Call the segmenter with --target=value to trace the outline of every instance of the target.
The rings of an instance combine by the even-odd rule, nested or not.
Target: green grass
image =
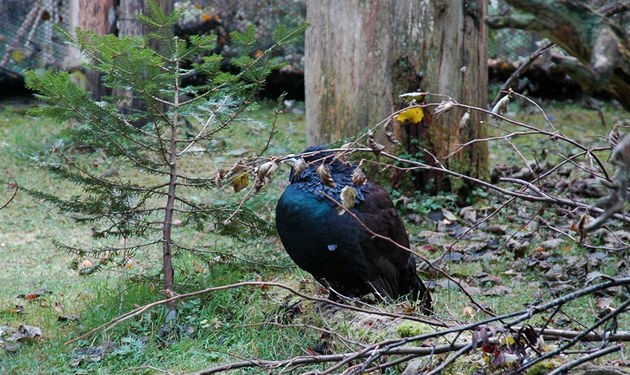
[[[74,256],[58,250],[51,244],[53,239],[89,247],[101,244],[90,237],[91,228],[77,224],[67,216],[58,214],[54,208],[21,193],[6,209],[0,211],[0,256],[3,260],[0,275],[0,324],[16,328],[22,324],[40,326],[44,336],[20,347],[16,353],[0,352],[0,374],[95,374],[185,372],[246,358],[282,359],[300,355],[322,342],[322,333],[309,326],[334,330],[356,341],[369,341],[396,336],[397,322],[380,322],[372,318],[345,311],[329,311],[312,302],[301,302],[301,312],[292,317],[285,308],[299,300],[286,291],[274,288],[246,287],[212,293],[180,302],[180,325],[187,333],[165,348],[157,335],[164,319],[162,308],[154,308],[109,330],[69,345],[63,343],[140,305],[162,299],[159,269],[160,251],[135,254],[133,268],[125,271],[114,267],[85,278],[71,267]],[[179,253],[175,256],[177,291],[181,293],[243,281],[278,281],[310,294],[322,293],[311,277],[293,266],[276,237],[241,240],[221,238],[208,229],[199,232],[183,227],[176,240],[198,250],[199,254]],[[59,181],[31,165],[14,150],[30,155],[45,154],[55,142],[59,126],[42,119],[26,116],[27,106],[0,107],[0,134],[4,143],[0,171],[15,178],[21,186],[54,190],[69,194],[76,188]],[[448,272],[475,287],[481,272],[499,276],[502,284],[513,291],[503,296],[474,295],[476,300],[499,314],[521,309],[538,298],[546,300],[553,298],[540,269],[517,263],[508,249],[503,245],[491,259],[446,264]],[[583,140],[592,139],[604,145],[607,131],[599,126],[596,113],[571,106],[551,106],[548,110],[563,133]],[[262,124],[235,126],[232,135],[221,140],[228,148],[254,150],[261,145],[273,115],[268,106],[249,114]],[[302,115],[288,114],[281,117],[278,124],[279,134],[269,150],[270,155],[299,151],[303,148],[304,120]],[[481,312],[470,318],[463,313],[470,303],[459,290],[437,288],[434,293],[437,317],[465,321],[484,319]],[[264,191],[247,204],[272,223],[275,203],[287,180],[285,168]],[[100,345],[109,339],[117,347],[99,362],[70,366],[74,349]],[[524,155],[540,154],[543,147],[549,156],[565,149],[553,141],[532,137],[521,137],[515,142]],[[508,207],[492,224],[506,224],[511,234],[524,223],[518,212],[522,205],[529,214],[536,211],[538,205],[521,204]],[[584,299],[566,306],[565,313],[583,324],[593,323],[593,300]],[[447,196],[427,201],[427,197],[416,197],[400,212],[423,214],[451,201]],[[191,158],[184,166],[188,172],[211,173],[216,165],[228,165],[231,157],[227,155],[205,160]],[[493,163],[521,163],[502,141],[491,145]],[[589,252],[567,241],[554,255],[586,256]],[[612,256],[596,269],[614,276],[620,256]],[[477,194],[476,207],[495,205],[502,200],[490,194]],[[515,107],[519,119],[543,125],[542,118]],[[408,225],[411,238],[423,230],[435,230],[435,225],[425,221],[419,225]],[[549,229],[539,228],[527,254],[552,233]],[[349,349],[341,339],[326,338],[336,353]],[[606,112],[610,122],[623,119],[624,113],[608,106]],[[44,296],[29,302],[17,296],[47,290]],[[59,315],[77,315],[80,321],[59,322]],[[234,199],[230,188],[213,199]],[[620,330],[629,330],[630,317],[620,319]],[[438,247],[438,251],[427,257],[434,258],[444,253],[445,247]],[[551,211],[545,219],[556,220],[559,216]],[[399,311],[398,306],[379,306],[390,311]],[[541,284],[540,292],[530,286],[534,281]],[[23,313],[14,313],[16,304],[24,307]],[[258,374],[259,368],[242,372]],[[506,238],[497,235],[497,240],[502,244]],[[281,329],[277,322],[290,323]],[[540,317],[530,322],[539,323]]]

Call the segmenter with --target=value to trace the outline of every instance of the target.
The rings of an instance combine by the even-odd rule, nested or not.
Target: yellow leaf
[[[21,63],[26,57],[26,55],[23,50],[16,49],[11,52],[11,56],[12,60],[16,63]]]
[[[354,187],[349,186],[345,186],[342,190],[340,194],[341,200],[342,205],[346,208],[350,208],[354,207],[356,198],[356,191]]]
[[[395,118],[399,123],[403,125],[414,124],[421,122],[424,117],[424,113],[422,108],[418,107],[411,107],[397,114]]]
[[[234,178],[231,183],[235,193],[240,191],[248,186],[249,182],[249,176],[247,172],[242,172],[242,173]]]

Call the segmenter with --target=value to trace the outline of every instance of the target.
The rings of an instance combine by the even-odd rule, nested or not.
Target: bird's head
[[[293,154],[289,155],[284,159],[281,162],[291,166],[291,171],[289,177],[290,181],[294,181],[294,177],[298,176],[306,169],[311,167],[315,164],[319,165],[321,163],[316,163],[317,161],[322,160],[329,164],[334,162],[334,153],[329,150],[329,145],[318,145],[314,146],[311,146],[306,149],[300,154]]]

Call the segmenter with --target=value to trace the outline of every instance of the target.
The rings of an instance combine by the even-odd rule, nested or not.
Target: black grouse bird
[[[325,146],[313,146],[304,151],[304,158],[291,169],[290,184],[279,199],[276,209],[276,226],[282,242],[289,255],[298,266],[313,275],[318,282],[331,289],[329,298],[336,299],[336,292],[346,296],[360,297],[372,292],[383,299],[393,300],[410,293],[414,300],[422,302],[424,311],[431,311],[431,300],[428,291],[416,273],[416,262],[411,254],[385,239],[374,237],[357,219],[373,232],[388,238],[409,249],[409,240],[404,226],[387,192],[376,183],[352,176],[356,167],[349,162],[336,159],[334,153],[327,151]],[[354,198],[354,202],[345,205],[354,216],[342,209],[337,202],[341,202],[344,194],[345,202]],[[354,191],[341,193],[350,186]]]

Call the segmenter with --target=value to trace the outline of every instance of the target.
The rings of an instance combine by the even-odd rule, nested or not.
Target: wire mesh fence
[[[63,62],[67,52],[61,35],[53,29],[53,24],[57,24],[64,28],[68,28],[68,22],[70,14],[70,6],[69,1],[59,0],[5,0],[0,2],[0,70],[4,73],[10,75],[21,75],[28,69],[64,66]]]

